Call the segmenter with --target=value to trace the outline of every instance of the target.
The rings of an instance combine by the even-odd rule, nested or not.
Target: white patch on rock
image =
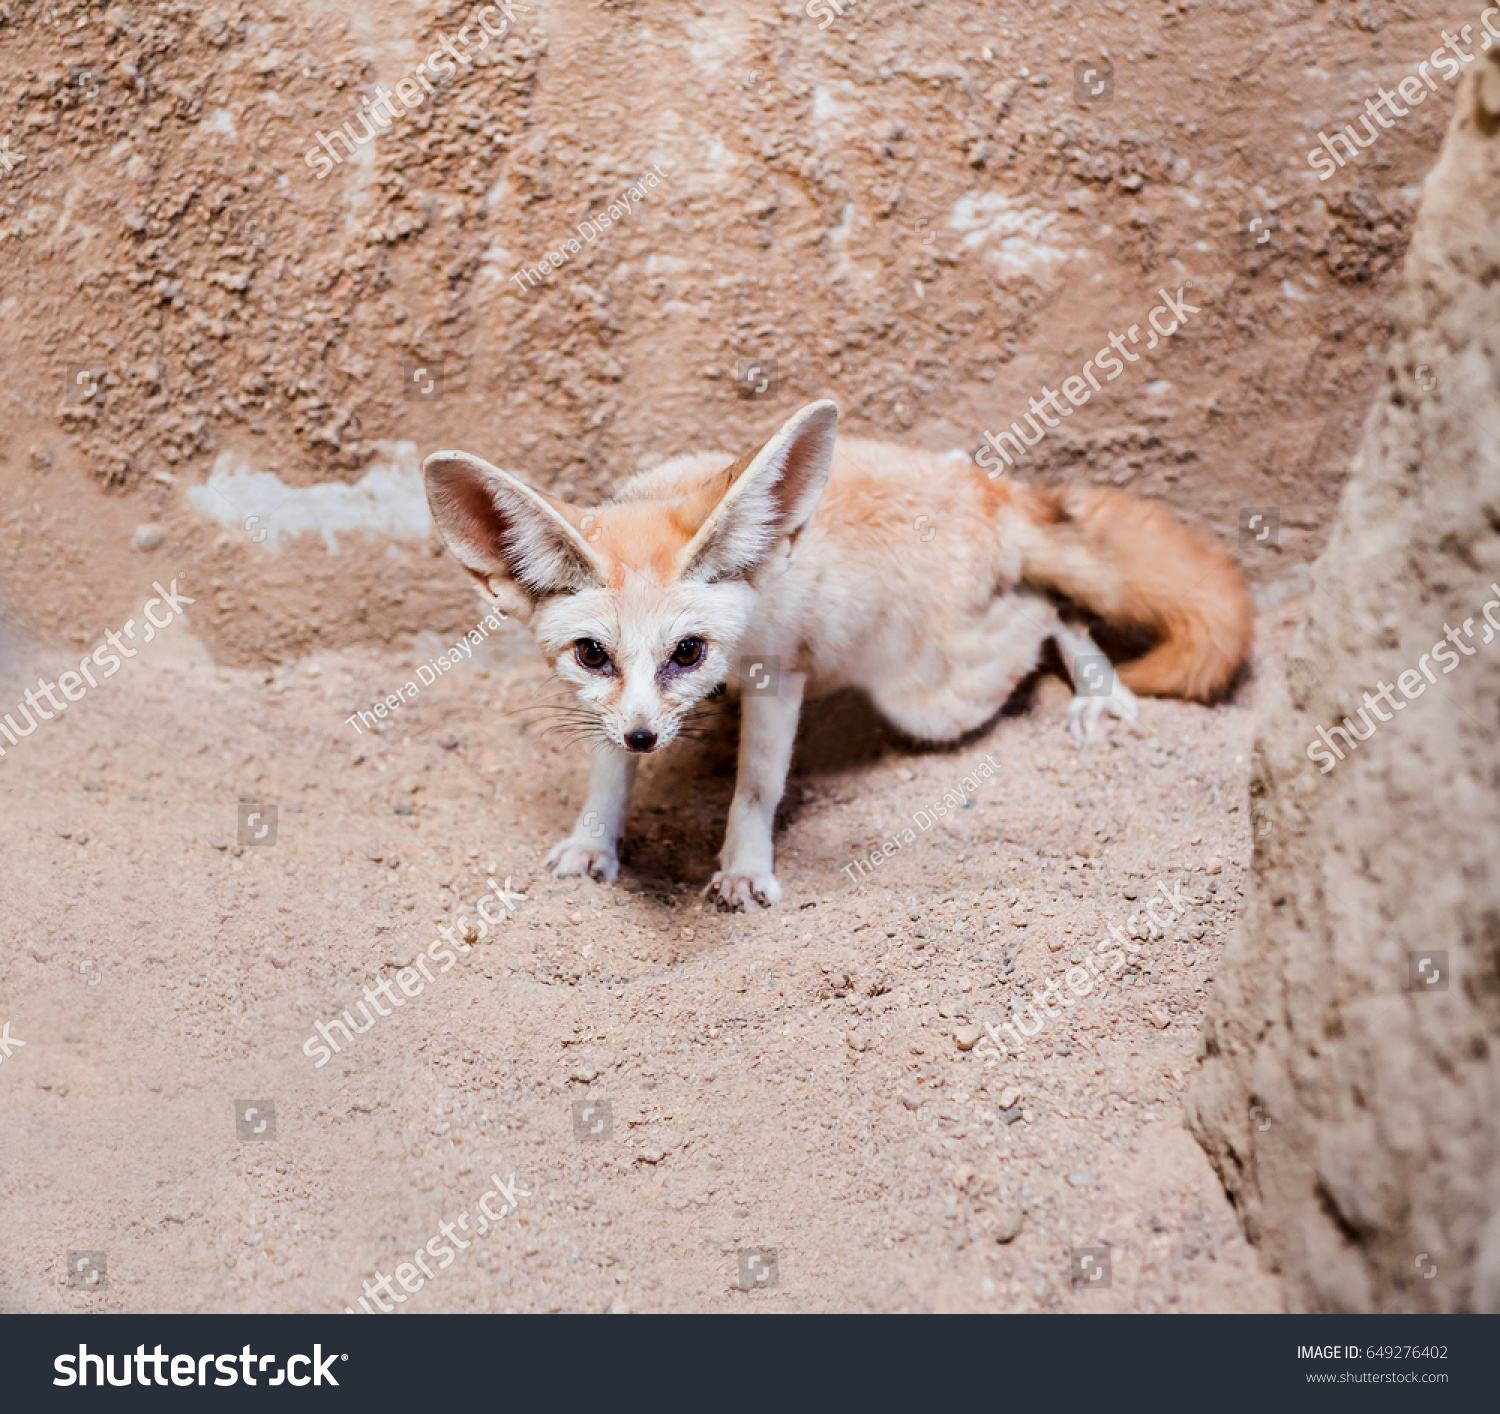
[[[1033,206],[1021,206],[1006,195],[996,192],[968,193],[954,202],[947,225],[961,234],[965,247],[984,249],[985,255],[1012,273],[1028,273],[1086,256],[1086,250],[1073,251],[1048,243],[1048,238],[1060,238],[1061,214]]]
[[[379,444],[382,457],[354,484],[324,482],[305,487],[287,487],[274,472],[259,471],[241,454],[226,451],[217,458],[207,483],[186,490],[193,507],[268,549],[276,550],[281,536],[320,532],[330,553],[339,552],[335,532],[365,530],[397,539],[426,540],[432,525],[415,442],[404,440]]]

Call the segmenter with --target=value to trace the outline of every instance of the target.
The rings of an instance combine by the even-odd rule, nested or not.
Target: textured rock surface
[[[0,598],[35,638],[92,644],[99,622],[139,607],[143,552],[198,575],[202,637],[218,661],[245,666],[353,644],[406,646],[415,632],[469,627],[467,576],[415,539],[286,536],[276,499],[211,498],[222,522],[189,502],[225,459],[290,488],[337,487],[444,446],[471,449],[562,494],[590,500],[663,455],[764,437],[803,400],[836,396],[848,431],[969,452],[1096,352],[1109,333],[1145,323],[1162,287],[1192,288],[1193,321],[1050,434],[1028,458],[1032,478],[1127,485],[1233,542],[1242,506],[1279,506],[1281,543],[1246,558],[1257,583],[1302,578],[1324,535],[1388,335],[1386,312],[1426,172],[1456,95],[1449,84],[1325,184],[1306,166],[1307,133],[1349,121],[1378,81],[1392,87],[1452,17],[1440,0],[1391,6],[1245,5],[1019,6],[999,0],[881,0],[822,28],[801,3],[550,0],[518,9],[513,26],[321,179],[318,134],[369,131],[356,114],[475,17],[471,0],[321,0],[317,5],[52,1],[0,10],[1,137],[19,160],[0,179]],[[578,230],[658,163],[668,178],[593,240]],[[1114,55],[1111,103],[1075,102],[1074,58]],[[779,386],[760,403],[739,397],[740,361],[776,360]],[[1277,247],[1247,254],[1239,230],[1246,208],[1277,212]],[[535,286],[519,275],[571,234],[582,248]],[[154,551],[131,549],[133,528],[149,520],[164,534]],[[426,401],[408,375],[437,366],[443,378]],[[70,366],[98,393],[64,396]]]
[[[1190,1121],[1272,1265],[1284,1272],[1291,1307],[1343,1310],[1500,1310],[1500,1070],[1494,1053],[1500,1017],[1500,874],[1497,870],[1500,644],[1483,611],[1500,616],[1500,451],[1500,62],[1489,56],[1468,75],[1439,165],[1428,183],[1403,279],[1385,388],[1369,420],[1329,547],[1316,568],[1313,609],[1292,650],[1285,695],[1262,726],[1252,787],[1260,824],[1246,919],[1223,969],[1205,1031],[1203,1068],[1189,1095]],[[1366,741],[1313,761],[1308,745],[1347,714]],[[1414,700],[1397,691],[1359,718],[1361,703],[1405,672]],[[1412,990],[1416,950],[1440,950]]]

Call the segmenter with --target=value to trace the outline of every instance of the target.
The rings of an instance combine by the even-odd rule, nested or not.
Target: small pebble
[[[662,1149],[651,1148],[643,1150],[637,1155],[637,1161],[655,1165],[663,1161],[666,1155]]]
[[[570,1070],[570,1079],[582,1083],[590,1083],[599,1073],[596,1068],[580,1066]]]
[[[1011,1085],[1002,1090],[998,1098],[998,1107],[1002,1110],[1010,1109],[1018,1103],[1021,1093],[1018,1087]]]
[[[1153,1010],[1150,1014],[1150,1018],[1154,1025],[1159,1029],[1164,1029],[1170,1025],[1171,1021],[1170,1015],[1160,1008]]]
[[[846,1041],[850,1048],[858,1052],[863,1052],[867,1050],[870,1044],[869,1034],[861,1030],[853,1030],[845,1034]]]
[[[136,527],[132,537],[132,546],[137,550],[147,552],[154,550],[162,544],[165,537],[164,530],[157,524],[143,524]]]
[[[964,1025],[956,1028],[954,1032],[954,1040],[959,1049],[963,1051],[971,1051],[982,1035],[980,1028],[972,1025]]]
[[[1003,1244],[1011,1242],[1021,1231],[1024,1219],[1020,1206],[1016,1204],[1005,1204],[998,1210],[994,1236],[996,1243]]]
[[[1092,1182],[1092,1178],[1090,1174],[1086,1172],[1076,1172],[1068,1175],[1068,1181],[1073,1187],[1078,1188],[1088,1187]]]

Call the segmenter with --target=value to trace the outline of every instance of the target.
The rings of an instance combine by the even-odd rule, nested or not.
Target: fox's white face
[[[661,584],[649,571],[627,570],[618,588],[591,589],[545,601],[531,621],[535,638],[560,678],[572,687],[579,704],[596,717],[601,733],[620,749],[649,753],[674,741],[692,708],[729,679],[735,666],[737,648],[755,604],[755,589],[740,579],[714,584]]]
[[[617,502],[586,510],[558,500],[465,453],[440,452],[423,467],[434,518],[451,552],[529,627],[556,674],[571,687],[590,731],[623,751],[645,753],[664,748],[678,736],[697,704],[734,676],[737,657],[755,608],[757,576],[788,557],[822,494],[836,428],[836,408],[819,402],[800,412],[758,451],[722,469],[698,464]]]

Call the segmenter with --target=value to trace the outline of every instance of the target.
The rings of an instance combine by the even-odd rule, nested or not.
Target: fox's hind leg
[[[990,722],[1020,682],[1037,667],[1044,645],[1063,626],[1056,610],[1048,600],[1022,592],[994,596],[983,609],[954,631],[916,643],[900,664],[894,663],[868,689],[876,708],[899,729],[918,740],[941,742],[954,740]]]
[[[1068,710],[1068,728],[1076,744],[1081,748],[1098,735],[1102,720],[1108,715],[1133,723],[1138,719],[1138,700],[1121,679],[1108,657],[1097,646],[1086,630],[1060,622],[1054,636],[1073,684],[1075,695]]]

